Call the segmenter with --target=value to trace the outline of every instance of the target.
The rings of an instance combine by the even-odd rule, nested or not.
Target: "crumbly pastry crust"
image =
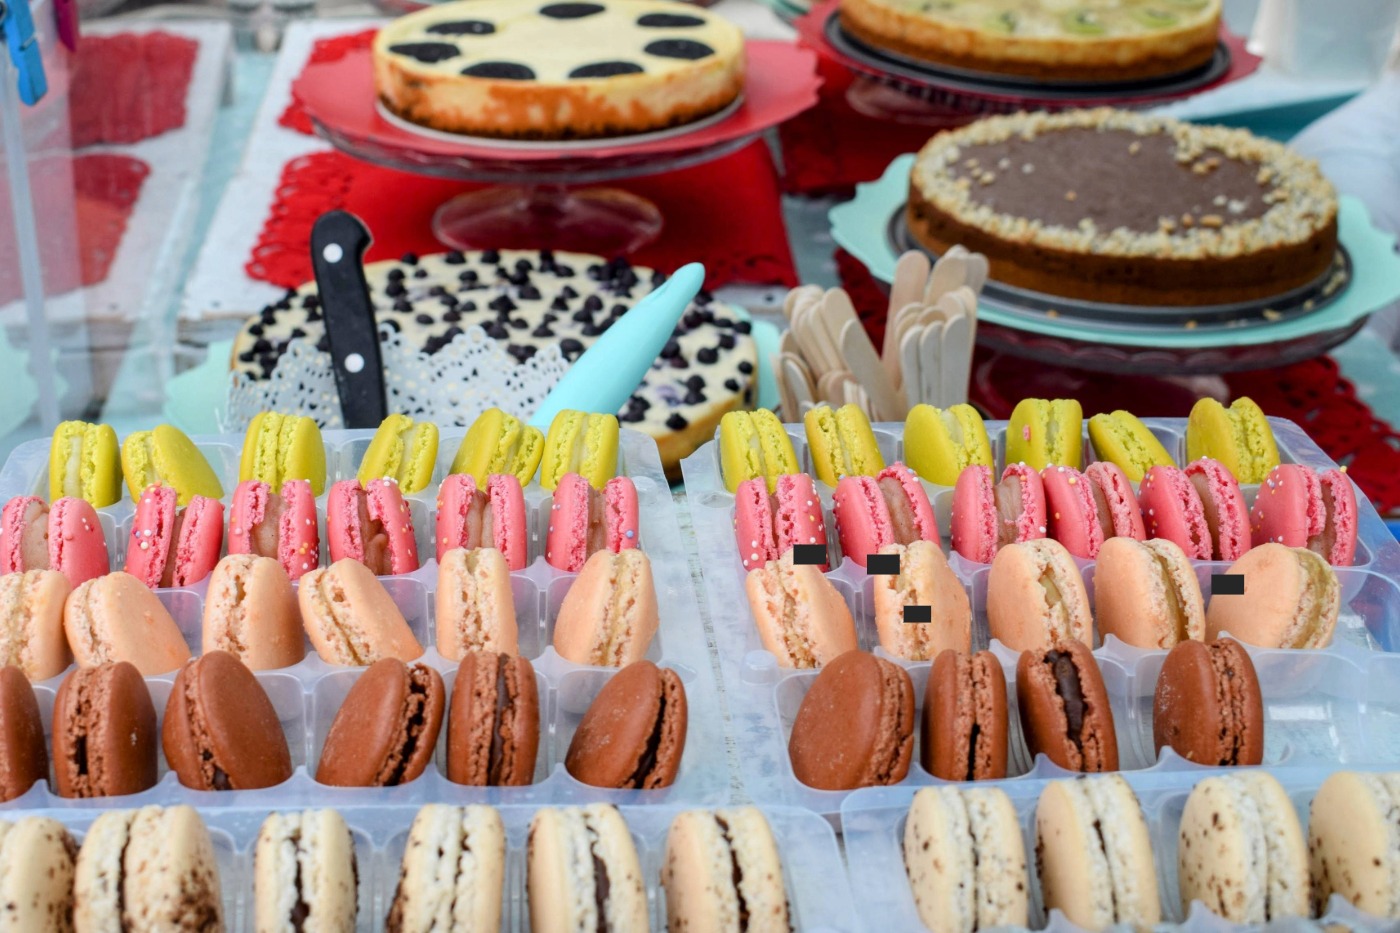
[[[994,73],[1064,80],[1133,80],[1173,74],[1206,64],[1214,56],[1221,12],[1221,0],[1204,0],[1197,10],[1178,0],[1152,3],[1135,0],[1086,0],[1073,13],[1054,9],[1062,5],[1029,0],[841,0],[841,26],[861,41],[929,62]],[[1094,32],[1079,34],[1066,25],[1072,16],[1087,16]],[[1163,16],[1163,25],[1150,26],[1137,16]]]
[[[657,130],[692,122],[723,109],[742,93],[745,69],[743,34],[735,26],[697,7],[661,0],[593,0],[587,3],[531,3],[526,0],[467,0],[432,7],[395,20],[378,32],[373,47],[376,89],[387,109],[412,122],[444,131],[499,138],[556,140],[614,137]],[[682,48],[664,46],[658,55],[656,43],[689,43]]]
[[[956,243],[989,256],[992,278],[1006,284],[1068,298],[1128,304],[1186,306],[1246,301],[1277,295],[1312,282],[1332,267],[1337,247],[1337,201],[1335,191],[1313,162],[1281,145],[1245,132],[1104,108],[1055,114],[1036,113],[990,118],[935,137],[920,151],[911,174],[906,221],[916,240],[940,254]],[[1035,171],[1033,155],[1050,135],[1063,132],[1121,135],[1127,141],[1121,159],[1134,159],[1144,143],[1168,144],[1182,175],[1169,183],[1185,192],[1228,163],[1232,172],[1252,171],[1258,201],[1248,210],[1217,194],[1210,212],[1156,217],[1156,229],[1101,228],[1086,216],[1074,227],[995,208],[998,174]],[[1082,172],[1065,166],[1063,156],[1054,167],[1060,177],[1074,175],[1074,187],[1062,196],[1086,205],[1111,203],[1116,197],[1102,180],[1103,163],[1085,159]],[[983,166],[977,155],[985,147],[1016,147],[1017,156]]]

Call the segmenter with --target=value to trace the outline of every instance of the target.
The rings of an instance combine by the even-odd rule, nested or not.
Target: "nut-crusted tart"
[[[994,73],[1069,80],[1119,81],[1155,77],[1186,71],[1209,61],[1215,52],[1222,0],[841,0],[841,23],[847,31],[865,42],[929,62]]]
[[[1192,124],[1108,108],[1052,114],[1037,113],[988,118],[934,137],[919,153],[911,173],[907,215],[908,228],[918,241],[939,254],[957,243],[987,255],[995,281],[1051,295],[1128,305],[1193,306],[1231,303],[1273,297],[1322,277],[1334,263],[1337,246],[1337,202],[1334,189],[1314,163],[1282,145],[1236,129]]]
[[[667,0],[592,0],[588,2],[550,2],[546,0],[463,0],[435,5],[393,21],[379,31],[373,46],[376,88],[382,103],[392,112],[409,121],[440,130],[489,137],[550,140],[610,137],[656,130],[692,122],[723,109],[740,95],[744,80],[744,45],[741,30],[720,17],[697,7]]]

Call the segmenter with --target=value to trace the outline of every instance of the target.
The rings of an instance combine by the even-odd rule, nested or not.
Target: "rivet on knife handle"
[[[312,259],[345,426],[349,428],[376,428],[386,416],[386,398],[376,321],[363,268],[363,256],[371,240],[368,230],[358,218],[348,212],[337,210],[322,214],[314,224],[311,237]]]

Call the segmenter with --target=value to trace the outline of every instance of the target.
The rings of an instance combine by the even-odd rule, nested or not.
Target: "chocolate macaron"
[[[538,690],[533,667],[527,658],[486,651],[467,651],[459,667],[448,712],[447,735],[447,777],[455,783],[474,786],[524,786],[533,782],[539,741],[539,711]]]
[[[1023,734],[1032,756],[1043,753],[1056,764],[1068,770],[1084,772],[1109,772],[1118,770],[1118,749],[1113,717],[1102,675],[1090,650],[1079,641],[1062,641],[1048,648],[1023,652],[1017,666],[1016,687]]]
[[[628,665],[612,676],[596,696],[575,731],[565,759],[566,770],[579,781],[597,787],[631,789],[656,789],[670,786],[675,780],[684,752],[688,726],[686,691],[678,674],[644,659]]]
[[[331,725],[322,750],[315,780],[334,786],[363,787],[392,786],[412,781],[422,774],[432,760],[442,720],[445,703],[445,688],[439,672],[422,664],[409,665],[394,658],[384,658],[366,669],[351,688]]]
[[[795,776],[806,785],[823,790],[851,790],[859,787],[894,784],[906,777],[912,755],[915,720],[914,688],[908,673],[899,665],[855,649],[836,657],[816,675],[798,710],[789,739],[789,756]]]
[[[924,703],[921,731],[921,761],[926,771],[938,778],[950,781],[994,780],[1004,778],[1007,772],[1008,742],[1007,688],[1001,665],[991,652],[985,651],[973,655],[946,649],[938,655],[931,668]]]
[[[102,797],[138,793],[155,785],[158,776],[157,715],[145,681],[135,666],[128,662],[116,662],[75,670],[62,682],[55,700],[53,720],[53,742],[56,788],[60,796],[72,798]]]
[[[21,669],[14,666],[0,667],[0,802],[12,800],[24,794],[36,783],[48,777],[48,764],[41,713],[31,684]]]
[[[292,777],[292,762],[276,709],[251,670],[231,654],[223,651],[212,651],[182,667],[173,684],[162,727],[162,744],[167,762],[184,786],[200,790],[240,790],[272,787]]]
[[[1177,645],[1166,657],[1156,685],[1153,722],[1154,744],[1158,753],[1168,745],[1184,758],[1199,764],[1216,766],[1261,765],[1264,747],[1264,712],[1260,685],[1249,654],[1239,642],[1227,639],[1208,643],[1189,641]]]

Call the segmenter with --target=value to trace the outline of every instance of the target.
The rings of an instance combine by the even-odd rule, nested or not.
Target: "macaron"
[[[1205,609],[1199,582],[1194,567],[1177,545],[1166,539],[1152,539],[1143,543],[1125,537],[1106,540],[1100,551],[1094,574],[1094,615],[1100,637],[1105,640],[1111,635],[1131,646],[1147,650],[1168,649],[1188,639],[1202,640],[1205,629]]]
[[[438,561],[452,549],[493,547],[503,555],[510,571],[524,570],[527,566],[530,535],[522,486],[512,473],[491,474],[478,483],[470,474],[456,473],[446,477],[440,487],[437,499],[436,546]]]
[[[135,502],[150,485],[169,487],[177,492],[179,507],[189,506],[195,495],[218,501],[224,494],[222,484],[206,457],[184,432],[170,424],[162,424],[149,431],[138,431],[128,435],[121,447],[121,466],[131,498]]]
[[[372,664],[359,676],[335,715],[324,743],[315,776],[318,783],[347,787],[386,787],[407,783],[418,778],[432,761],[442,721],[445,704],[445,688],[439,672],[422,664],[409,665],[391,657]]]
[[[852,790],[860,787],[896,784],[906,777],[912,755],[915,724],[914,686],[906,670],[890,661],[853,649],[830,661],[816,676],[802,700],[790,731],[788,750],[793,773],[805,785],[822,790]]]
[[[207,791],[256,789],[276,786],[292,777],[292,761],[276,709],[253,673],[230,653],[213,650],[179,669],[166,706],[161,735],[166,761],[185,787]]]
[[[991,469],[995,463],[989,438],[980,414],[970,405],[958,404],[942,409],[926,404],[919,404],[910,409],[905,421],[904,438],[904,460],[921,478],[937,485],[952,486],[967,466],[981,465]]]
[[[1228,409],[1214,398],[1203,398],[1196,402],[1189,415],[1186,433],[1187,458],[1190,462],[1207,456],[1219,461],[1243,484],[1262,483],[1270,471],[1279,464],[1279,455],[1274,435],[1263,412],[1255,402],[1243,396],[1234,400]]]
[[[1006,463],[1022,462],[1037,472],[1055,464],[1079,468],[1082,461],[1082,409],[1078,401],[1071,399],[1047,400],[1027,397],[1016,405],[1008,422],[1004,442]]]
[[[1117,771],[1119,766],[1117,738],[1110,703],[1101,673],[1090,649],[1080,641],[1064,641],[1049,647],[1022,653],[1017,665],[1016,690],[1023,735],[1032,756],[1044,754],[1054,763],[1067,770],[1089,773]]]
[[[749,572],[745,584],[750,609],[763,646],[776,657],[779,666],[789,668],[809,668],[822,666],[838,656],[858,647],[855,625],[849,608],[841,594],[817,566],[794,564],[790,553]]]
[[[315,497],[307,480],[287,480],[276,493],[267,483],[251,479],[236,486],[229,514],[228,554],[252,554],[278,560],[293,582],[320,563],[320,542]]]
[[[779,418],[771,410],[760,409],[753,411],[729,411],[721,418],[719,432],[719,452],[722,475],[726,488],[734,493],[742,482],[763,478],[769,494],[776,492],[778,477],[798,472],[799,468],[794,447]]]
[[[817,479],[829,486],[836,486],[840,479],[847,476],[876,476],[886,467],[867,416],[860,408],[849,403],[833,411],[829,406],[822,405],[809,410],[804,417],[809,457]]]
[[[327,498],[326,521],[329,556],[332,562],[348,559],[362,562],[378,576],[409,573],[418,569],[419,563],[411,513],[408,504],[396,484],[382,479],[370,481],[367,488],[362,488],[357,480],[344,480],[333,484]]]
[[[158,742],[157,715],[147,684],[136,667],[124,661],[73,670],[62,682],[55,698],[53,716],[53,743],[55,791],[64,798],[112,797],[142,792],[156,785],[158,774]]]
[[[988,650],[969,655],[966,650],[948,649],[937,655],[930,670],[921,720],[921,762],[925,770],[940,780],[955,781],[997,780],[1006,777],[1008,756],[1008,729],[1007,688],[1001,664]]]
[[[1088,931],[1102,931],[1120,923],[1139,929],[1149,929],[1161,920],[1161,906],[1150,834],[1142,809],[1130,785],[1117,774],[1098,777],[1050,781],[1041,793],[1035,814],[1037,864],[1042,898],[1046,910],[1060,910],[1069,921]]]
[[[395,482],[405,495],[416,493],[429,487],[436,463],[439,440],[438,426],[428,421],[417,421],[406,415],[396,413],[386,417],[376,430],[358,470],[357,479],[366,489],[372,480],[385,479]]]
[[[1227,573],[1244,577],[1242,594],[1213,593],[1207,608],[1205,640],[1214,640],[1227,633],[1249,644],[1266,648],[1324,648],[1331,643],[1340,612],[1340,585],[1330,565],[1320,556],[1305,548],[1291,548],[1271,541],[1253,548],[1231,566]]]
[[[1184,472],[1195,488],[1202,506],[1210,541],[1210,559],[1220,561],[1235,561],[1250,548],[1252,541],[1249,515],[1243,494],[1235,477],[1218,461],[1208,458],[1202,458],[1188,464]]]
[[[644,659],[621,668],[605,683],[576,727],[565,758],[566,769],[577,781],[597,787],[645,790],[653,790],[673,785],[684,754],[688,724],[686,691],[679,675]]]
[[[177,669],[190,658],[190,649],[178,625],[158,597],[135,577],[123,572],[115,572],[89,581],[74,589],[65,603],[64,630],[78,666],[87,667],[114,661],[130,661],[144,676],[163,674]]]
[[[990,635],[1015,651],[1035,650],[1065,640],[1074,640],[1089,646],[1093,642],[1093,623],[1089,599],[1080,570],[1065,547],[1049,538],[1005,545],[999,550],[993,562],[987,584],[986,605]]]
[[[317,809],[298,812],[272,813],[263,821],[254,848],[253,887],[253,917],[256,930],[354,930],[358,904],[358,870],[353,837],[341,814],[332,809]]]
[[[447,778],[455,783],[472,786],[525,786],[534,782],[540,730],[540,713],[537,683],[533,667],[527,659],[503,653],[475,650],[465,653],[456,676],[447,721]]]
[[[326,568],[315,569],[304,576],[298,587],[298,603],[303,624],[314,648],[322,660],[332,664],[364,666],[389,657],[411,662],[421,656],[423,650],[393,599],[373,573],[359,561],[346,558]]]
[[[1213,642],[1187,641],[1177,645],[1168,653],[1156,683],[1153,711],[1153,733],[1156,752],[1168,747],[1189,761],[1208,766],[1251,766],[1263,763],[1265,721],[1261,689],[1253,663],[1240,643],[1228,638]]]
[[[530,923],[533,933],[569,933],[580,930],[644,930],[648,928],[648,909],[644,877],[630,832],[618,809],[608,804],[594,804],[582,807],[544,808],[537,810],[529,826],[527,853],[527,883]]]
[[[809,475],[798,473],[778,476],[773,491],[769,492],[766,480],[757,478],[741,482],[735,492],[734,524],[736,544],[743,568],[748,571],[780,558],[798,544],[821,546],[825,552],[827,538],[821,500]],[[830,567],[825,560],[816,567],[824,573]]]
[[[687,810],[676,815],[669,828],[660,878],[665,894],[668,929],[709,933],[738,928],[757,933],[784,933],[792,929],[783,880],[783,870],[777,843],[763,812],[753,806],[715,810]]]
[[[78,844],[62,824],[50,817],[26,816],[13,821],[0,820],[0,902],[4,905],[3,916],[6,929],[18,931],[72,930],[74,861],[78,851]]]
[[[453,806],[445,804],[427,804],[419,810],[408,832],[397,885],[386,921],[386,929],[408,933],[428,933],[439,930],[500,930],[507,849],[504,825],[497,809],[484,805]]]
[[[7,502],[0,514],[0,573],[11,573],[29,570],[55,570],[61,572],[74,587],[110,571],[109,556],[101,523],[93,506],[81,499],[67,497],[56,500],[51,508],[39,497],[14,497]]]
[[[931,541],[916,541],[910,544],[891,544],[881,548],[880,553],[898,555],[899,574],[874,576],[873,599],[876,628],[881,647],[891,655],[909,661],[931,660],[947,649],[970,651],[972,618],[969,599],[964,585],[951,568],[939,545]],[[928,607],[929,620],[925,622],[906,618],[907,607]]]
[[[500,409],[492,407],[485,410],[470,426],[452,462],[449,473],[471,475],[479,487],[485,487],[488,477],[493,474],[510,474],[516,477],[521,486],[528,486],[534,477],[544,450],[544,434],[538,429],[527,425]]]
[[[1083,474],[1090,484],[1090,489],[1095,499],[1097,516],[1105,539],[1117,536],[1143,540],[1146,536],[1141,509],[1133,486],[1122,469],[1107,461],[1095,461],[1086,467]]]
[[[966,559],[979,563],[991,563],[1000,547],[1007,544],[1044,538],[1047,533],[1047,508],[1042,478],[1037,471],[1022,463],[1010,463],[1003,472],[999,483],[993,483],[991,468],[980,465],[969,466],[959,476],[954,489],[950,526],[952,548]]]
[[[22,671],[12,666],[0,667],[0,803],[16,799],[31,789],[35,784],[46,780],[49,772],[44,725],[33,687]]]
[[[545,555],[547,562],[558,569],[568,572],[579,572],[589,556],[600,550],[620,551],[638,547],[639,518],[637,494],[632,480],[627,477],[614,477],[608,480],[601,491],[596,489],[580,474],[571,473],[561,477],[555,489],[548,521]]]
[[[618,459],[619,425],[616,416],[611,414],[594,414],[565,409],[555,416],[546,435],[540,465],[540,482],[545,489],[553,491],[562,477],[569,473],[578,473],[596,488],[602,489],[606,482],[616,475]]]
[[[1046,499],[1048,535],[1063,545],[1072,555],[1084,559],[1094,559],[1106,537],[1104,527],[1099,518],[1099,512],[1093,486],[1083,473],[1073,467],[1063,466],[1051,466],[1042,471],[1041,477]]]
[[[177,496],[173,487],[152,485],[133,498],[137,504],[127,548],[125,570],[151,588],[194,585],[208,577],[218,560],[223,541],[223,504],[196,494],[185,508],[177,509]]]
[[[459,548],[448,551],[440,557],[435,603],[436,646],[439,654],[451,661],[461,661],[468,652],[477,650],[518,654],[518,626],[512,586],[507,561],[500,551],[489,547],[471,549]]]
[[[1311,802],[1308,833],[1313,914],[1320,917],[1327,909],[1327,901],[1334,895],[1339,895],[1358,909],[1379,918],[1400,919],[1400,887],[1395,880],[1400,871],[1400,838],[1394,816],[1400,806],[1400,775],[1393,773],[1363,773],[1339,770],[1326,778]]]
[[[50,570],[32,570],[0,576],[0,665],[14,666],[32,681],[43,681],[62,673],[73,660],[63,626],[64,607],[71,590],[67,578],[59,572]]]
[[[218,864],[212,841],[197,811],[186,805],[163,808],[149,805],[138,810],[108,810],[99,815],[89,828],[77,858],[74,876],[74,927],[79,930],[126,930],[130,918],[142,918],[146,930],[222,930],[224,921]]]
[[[36,496],[16,496],[8,499],[0,513],[0,573],[7,574],[33,569],[47,569],[49,559],[48,506],[44,499]]]
[[[921,920],[932,933],[969,933],[1001,927],[1026,927],[1029,917],[1027,861],[1019,820],[1014,807],[1004,791],[992,788],[944,787],[923,787],[914,794],[903,828],[903,856],[910,889]]]
[[[1213,544],[1203,505],[1194,483],[1184,471],[1175,467],[1160,466],[1150,468],[1141,483],[1138,497],[1148,538],[1167,539],[1178,545],[1189,558],[1197,560],[1211,560]]]
[[[938,541],[940,537],[932,506],[918,476],[902,463],[895,463],[873,476],[846,476],[838,481],[833,498],[833,514],[843,553],[862,567],[866,566],[866,558],[888,544],[907,544],[917,541]]]
[[[1183,914],[1197,900],[1223,919],[1239,924],[1262,924],[1294,917],[1308,918],[1310,911],[1310,884],[1308,851],[1295,808],[1283,786],[1268,772],[1253,770],[1208,777],[1194,786],[1182,812],[1178,835],[1178,880]]]
[[[258,480],[275,489],[280,489],[287,480],[308,480],[313,496],[319,496],[325,491],[326,481],[325,451],[319,427],[311,417],[268,412],[262,412],[252,418],[245,435],[241,456],[239,481]]]
[[[1284,464],[1273,469],[1259,490],[1249,519],[1249,531],[1255,543],[1276,542],[1292,547],[1305,547],[1317,553],[1334,566],[1349,566],[1354,562],[1357,540],[1358,507],[1353,485],[1343,470],[1333,469],[1320,472],[1299,464]]]
[[[64,421],[56,427],[52,436],[49,460],[49,498],[54,501],[66,497],[78,498],[97,508],[109,506],[120,500],[122,480],[117,437],[111,425],[86,423],[81,421]]]
[[[1097,458],[1117,465],[1132,482],[1140,482],[1148,469],[1154,466],[1175,466],[1175,460],[1149,428],[1138,418],[1127,411],[1117,410],[1110,413],[1102,413],[1092,416],[1088,422],[1088,432]]]
[[[211,575],[204,603],[201,650],[206,653],[217,650],[227,651],[254,671],[291,667],[305,658],[305,642],[296,595],[290,579],[280,563],[272,558],[248,554],[236,554],[222,558]]]
[[[644,552],[635,549],[616,552],[601,550],[590,557],[565,594],[554,625],[553,646],[560,656],[575,664],[620,667],[644,657],[659,626],[659,612],[650,561]]]

